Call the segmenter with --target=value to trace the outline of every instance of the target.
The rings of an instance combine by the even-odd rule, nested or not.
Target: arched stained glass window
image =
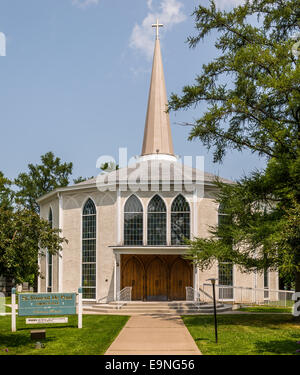
[[[162,198],[156,195],[151,199],[148,206],[147,235],[147,241],[148,245],[166,245],[166,206]]]
[[[224,286],[224,288],[219,288],[219,299],[233,299],[233,297],[234,289],[232,288],[233,284],[233,263],[230,261],[222,261],[224,262],[219,262],[218,269],[218,284],[222,286]]]
[[[124,245],[143,245],[143,208],[141,203],[138,198],[134,194],[127,199],[124,209]]]
[[[171,245],[181,245],[185,244],[184,239],[190,239],[190,207],[187,201],[182,195],[178,195],[173,202],[171,208]]]
[[[234,289],[230,286],[233,286],[233,265],[232,261],[226,259],[219,262],[218,271],[218,284],[224,286],[224,288],[219,288],[219,298],[222,299],[229,299],[229,300],[233,299]],[[230,223],[230,216],[227,214],[223,204],[220,204],[218,211],[218,227],[224,226],[222,233],[223,240],[226,240],[231,247],[232,245],[232,239],[229,233],[226,229],[226,225]]]
[[[52,292],[53,276],[53,256],[47,250],[47,292]],[[48,217],[49,226],[50,225],[52,229],[53,227],[53,217],[52,210],[50,207]]]
[[[82,218],[82,276],[83,298],[86,299],[96,299],[96,208],[92,200],[88,199],[83,209]]]
[[[225,205],[221,204],[219,205],[218,214],[218,225],[220,226],[224,224],[228,223],[228,216],[229,218],[228,214],[225,213],[224,206]]]

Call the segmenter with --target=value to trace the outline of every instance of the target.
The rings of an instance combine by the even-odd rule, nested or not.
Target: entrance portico
[[[128,286],[132,287],[132,300],[151,301],[161,301],[186,300],[186,286],[197,287],[196,283],[197,277],[197,269],[188,261],[183,258],[186,248],[185,246],[160,248],[147,246],[136,248],[122,246],[118,247],[114,247],[115,261],[115,301],[119,291]]]

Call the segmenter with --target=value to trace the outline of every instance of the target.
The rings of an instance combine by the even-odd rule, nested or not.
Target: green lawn
[[[10,329],[11,325],[11,320],[10,316],[0,317],[0,355],[41,355],[45,354],[68,355],[95,355],[104,354],[107,349],[113,341],[127,321],[129,317],[125,316],[91,315],[83,315],[83,329],[77,329],[77,316],[69,316],[69,322],[65,324],[35,325],[26,325],[24,317],[17,317],[17,332],[12,333]],[[46,328],[46,340],[42,343],[46,346],[41,349],[35,349],[35,342],[30,339],[30,329]],[[8,352],[4,351],[8,348]]]
[[[214,320],[213,315],[209,316],[183,316],[184,322],[202,353],[206,355],[237,355],[253,355],[286,354],[297,354],[295,350],[300,349],[300,344],[296,344],[300,339],[300,322],[294,322],[292,315],[266,314],[253,315],[249,314],[228,314],[228,315],[218,315],[218,327],[219,343],[215,344],[214,327]]]
[[[292,308],[290,307],[283,307],[265,306],[249,306],[247,307],[243,307],[238,310],[238,311],[255,312],[275,313],[287,313],[291,314],[292,310]]]

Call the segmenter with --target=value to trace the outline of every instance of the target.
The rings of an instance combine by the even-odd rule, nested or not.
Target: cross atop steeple
[[[159,27],[163,27],[164,26],[163,24],[159,24],[158,19],[156,20],[156,24],[152,24],[152,27],[156,27],[156,38],[158,41],[159,37]]]
[[[169,114],[167,111],[167,107],[168,103],[164,76],[162,59],[160,47],[160,43],[158,31],[163,25],[158,23],[158,19],[152,27],[156,27],[156,36],[152,70],[146,118],[143,144],[141,156],[146,158],[150,157],[161,158],[167,157],[170,160],[177,160],[174,155],[173,146],[170,123]]]

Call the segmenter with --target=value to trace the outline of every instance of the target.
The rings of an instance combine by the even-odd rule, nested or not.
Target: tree
[[[201,267],[209,267],[214,260],[230,259],[247,270],[273,268],[285,275],[294,274],[296,279],[296,291],[300,291],[300,236],[299,232],[300,178],[300,65],[299,60],[292,50],[294,44],[293,33],[299,29],[300,11],[298,0],[247,0],[244,4],[229,11],[219,11],[212,0],[208,6],[198,6],[194,12],[197,34],[188,38],[190,47],[194,47],[214,30],[218,35],[215,45],[221,54],[208,64],[203,65],[201,74],[197,77],[194,85],[185,86],[181,95],[172,94],[169,106],[171,110],[187,109],[205,101],[208,109],[192,124],[183,125],[192,126],[189,139],[199,139],[208,149],[213,148],[214,162],[221,162],[229,149],[242,151],[247,149],[266,159],[266,169],[261,171],[255,171],[249,176],[243,178],[235,184],[229,185],[216,182],[219,193],[217,200],[224,208],[228,220],[218,227],[211,228],[212,238],[192,241],[188,256]]]
[[[57,188],[67,186],[69,183],[69,178],[72,173],[73,165],[72,163],[62,163],[60,157],[55,157],[51,151],[41,156],[42,164],[38,165],[28,164],[29,173],[20,173],[13,183],[20,189],[16,194],[16,202],[20,204],[27,209],[32,210],[38,213],[39,211],[39,207],[36,200],[43,195]]]
[[[39,272],[39,267],[37,261],[38,257],[46,254],[40,249],[46,249],[51,254],[56,255],[62,248],[62,243],[67,239],[60,237],[58,229],[52,229],[47,221],[40,218],[38,214],[33,211],[23,209],[14,211],[0,207],[0,275],[10,279],[14,280],[15,285],[20,284],[24,282],[28,282],[32,285]]]
[[[0,206],[7,209],[12,209],[12,206],[14,195],[13,191],[11,189],[12,182],[7,178],[5,178],[3,172],[0,171]]]
[[[104,172],[102,173],[107,173],[117,170],[119,170],[119,165],[112,161],[104,163],[100,166],[100,169]]]
[[[76,184],[89,180],[94,178],[94,176],[89,177],[85,177],[79,176],[78,178],[74,179],[73,178],[73,183]]]
[[[5,178],[2,172],[0,172],[0,275],[8,279],[13,280],[16,285],[25,282],[33,283],[39,273],[37,260],[39,255],[43,256],[44,252],[41,249],[47,248],[50,254],[57,254],[62,248],[61,244],[67,240],[61,237],[59,229],[52,229],[47,221],[41,219],[36,212],[17,206],[15,202],[15,195],[11,188],[12,183],[9,179]]]

